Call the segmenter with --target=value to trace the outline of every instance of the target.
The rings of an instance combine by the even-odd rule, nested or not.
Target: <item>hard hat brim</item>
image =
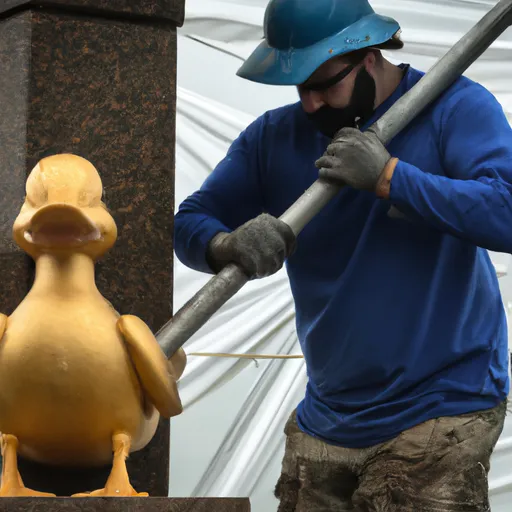
[[[305,48],[293,48],[280,50],[270,47],[266,41],[262,42],[253,52],[239,69],[236,74],[242,78],[255,82],[271,85],[299,85],[305,82],[320,65],[334,57],[364,48],[382,44],[389,40],[400,30],[400,26],[394,19],[373,13],[362,18],[342,31]]]

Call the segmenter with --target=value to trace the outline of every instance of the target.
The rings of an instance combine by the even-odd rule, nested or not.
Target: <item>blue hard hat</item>
[[[255,82],[276,85],[298,85],[306,81],[321,64],[333,57],[368,47],[400,48],[404,45],[397,36],[401,28],[394,19],[377,14],[366,0],[271,0],[266,9],[264,20],[264,40],[254,51],[239,69],[236,75]]]

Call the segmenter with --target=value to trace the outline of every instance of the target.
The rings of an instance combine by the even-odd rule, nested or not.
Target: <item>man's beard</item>
[[[359,127],[369,120],[374,111],[376,88],[374,80],[364,67],[357,74],[354,84],[354,87],[350,102],[348,106],[343,108],[336,108],[326,105],[315,112],[307,114],[316,126],[318,130],[329,138],[333,138],[336,133],[341,129],[345,127]]]

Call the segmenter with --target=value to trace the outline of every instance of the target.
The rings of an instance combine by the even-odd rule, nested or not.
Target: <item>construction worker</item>
[[[366,0],[271,0],[264,21],[265,38],[239,70],[239,76],[256,82],[296,87],[300,101],[262,114],[242,132],[199,190],[183,201],[175,219],[175,250],[182,263],[201,272],[216,273],[231,261],[240,265],[252,279],[270,275],[286,264],[296,308],[297,331],[307,366],[308,382],[305,396],[285,425],[286,445],[281,474],[275,490],[280,512],[361,511],[489,511],[488,480],[490,458],[503,427],[509,386],[506,318],[496,274],[487,251],[512,252],[512,131],[500,104],[484,87],[462,76],[385,147],[365,130],[423,77],[423,73],[406,64],[394,65],[383,57],[381,49],[398,50],[403,46],[397,21],[375,13]],[[278,219],[319,176],[345,187],[296,237],[289,227]]]

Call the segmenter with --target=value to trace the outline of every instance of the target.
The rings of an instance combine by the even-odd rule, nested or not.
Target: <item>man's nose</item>
[[[301,91],[300,98],[303,105],[304,110],[308,113],[314,113],[326,104],[321,93],[317,91],[312,91],[304,90],[306,91]]]

